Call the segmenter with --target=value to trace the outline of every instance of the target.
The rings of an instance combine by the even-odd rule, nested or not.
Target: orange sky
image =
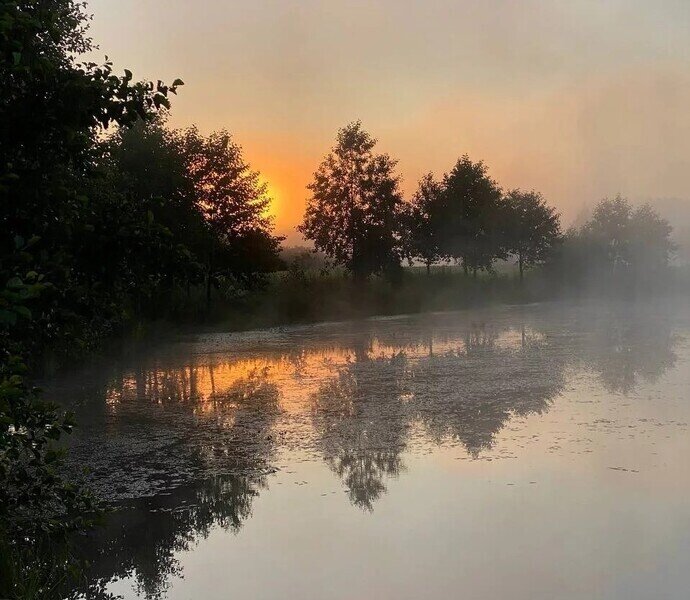
[[[397,158],[407,194],[425,171],[443,173],[463,153],[486,161],[493,176],[505,187],[537,188],[561,211],[566,223],[601,197],[621,192],[635,201],[690,196],[690,2],[629,0],[546,2],[534,0],[378,0],[273,0],[192,2],[185,0],[92,0],[93,37],[118,68],[130,68],[137,77],[170,80],[180,76],[186,83],[173,105],[172,125],[198,124],[204,132],[224,127],[232,131],[253,167],[260,170],[274,193],[277,231],[288,236],[288,243],[300,242],[294,227],[300,222],[307,192],[304,188],[339,127],[357,118],[380,140],[380,148]]]

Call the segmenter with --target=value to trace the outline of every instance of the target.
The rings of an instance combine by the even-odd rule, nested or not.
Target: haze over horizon
[[[635,202],[651,201],[669,218],[683,239],[688,226],[690,171],[690,4],[673,0],[653,4],[639,0],[551,2],[441,1],[425,3],[408,1],[344,2],[259,0],[249,3],[208,0],[202,4],[179,1],[93,0],[88,5],[94,17],[90,33],[100,48],[94,58],[113,57],[116,69],[131,68],[136,78],[172,80],[179,76],[186,84],[174,101],[170,122],[175,126],[197,125],[205,132],[226,127],[242,147],[253,168],[261,171],[272,191],[277,232],[288,236],[287,244],[301,242],[295,227],[302,218],[308,183],[323,155],[333,146],[336,129],[357,118],[379,141],[379,148],[396,158],[408,197],[425,171],[442,175],[462,153],[488,164],[492,176],[505,188],[537,189],[561,212],[566,226],[600,198],[621,193]]]

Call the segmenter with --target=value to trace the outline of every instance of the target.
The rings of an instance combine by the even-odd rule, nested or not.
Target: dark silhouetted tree
[[[280,238],[273,235],[273,222],[267,211],[271,201],[267,191],[267,185],[261,182],[259,171],[253,171],[244,159],[241,147],[235,143],[228,131],[218,131],[204,137],[195,126],[181,131],[174,132],[175,141],[184,160],[194,191],[197,203],[212,234],[210,244],[205,253],[207,289],[207,300],[210,300],[211,288],[219,275],[229,275],[247,282],[253,274],[275,270],[281,263],[279,256]]]
[[[560,219],[555,209],[547,205],[541,194],[534,191],[526,192],[516,189],[506,193],[503,204],[503,222],[502,227],[503,241],[506,251],[516,257],[521,281],[525,269],[544,262],[561,237]]]
[[[308,189],[313,193],[307,204],[304,219],[299,231],[337,264],[343,265],[359,279],[373,273],[390,272],[399,268],[402,251],[403,201],[399,186],[399,178],[394,171],[397,162],[387,155],[374,153],[376,140],[363,129],[360,122],[353,122],[338,131],[336,145],[319,166]]]
[[[459,159],[454,167],[443,179],[443,205],[439,215],[439,246],[442,254],[457,261],[461,262],[466,273],[470,271],[475,275],[480,270],[492,271],[494,261],[504,255],[500,243],[500,214],[501,190],[495,181],[488,176],[486,165],[481,161],[474,163],[465,155]]]
[[[75,252],[76,261],[87,273],[91,273],[93,281],[105,283],[104,291],[110,295],[131,296],[140,311],[149,311],[159,315],[168,303],[162,301],[176,287],[184,288],[191,283],[201,283],[200,250],[207,245],[210,234],[196,201],[183,158],[174,146],[171,134],[159,120],[149,123],[140,123],[131,128],[121,128],[106,142],[104,155],[97,164],[102,176],[93,181],[89,194],[94,200],[90,206],[93,213],[91,230],[78,238],[81,245]],[[102,248],[102,253],[89,252],[92,247]]]
[[[429,173],[422,178],[406,212],[406,219],[407,223],[405,239],[405,251],[408,258],[422,261],[426,265],[427,274],[430,274],[430,266],[442,258],[439,247],[439,214],[442,207],[443,193],[443,185],[434,179],[433,174]]]
[[[94,48],[86,34],[88,20],[83,3],[72,0],[28,1],[0,1],[0,224],[3,234],[0,243],[0,556],[0,596],[8,598],[29,595],[45,598],[66,598],[65,588],[78,572],[67,544],[70,535],[87,527],[93,504],[78,486],[65,484],[61,476],[61,456],[54,444],[73,425],[56,406],[43,400],[31,384],[27,366],[48,341],[61,340],[72,349],[87,346],[103,330],[91,331],[84,324],[114,313],[110,304],[93,304],[90,292],[95,276],[76,261],[75,250],[82,251],[79,238],[92,230],[95,198],[86,194],[93,186],[94,162],[99,153],[99,132],[111,125],[131,126],[136,121],[149,118],[161,107],[168,107],[168,93],[174,93],[180,81],[170,86],[148,82],[134,83],[128,70],[121,76],[113,74],[111,64],[77,64],[75,57]],[[96,255],[101,248],[91,247],[87,251]]]
[[[180,80],[169,87],[161,82],[134,82],[131,71],[116,76],[111,64],[77,63],[77,55],[94,49],[86,33],[88,19],[83,3],[70,0],[56,0],[49,2],[5,2],[0,5],[0,117],[0,223],[5,234],[0,242],[3,271],[0,278],[8,280],[34,272],[43,275],[52,286],[35,301],[35,315],[42,315],[32,333],[23,338],[37,347],[63,339],[77,330],[88,327],[92,329],[83,339],[86,346],[121,318],[122,300],[99,302],[109,294],[97,294],[95,288],[100,282],[101,265],[94,261],[82,260],[84,252],[95,258],[99,248],[86,244],[87,240],[94,241],[94,221],[103,211],[96,205],[105,194],[93,190],[100,182],[95,171],[95,164],[101,151],[99,132],[112,125],[128,127],[140,120],[149,120],[160,108],[169,106],[168,95],[175,92]],[[70,339],[72,349],[80,346]]]

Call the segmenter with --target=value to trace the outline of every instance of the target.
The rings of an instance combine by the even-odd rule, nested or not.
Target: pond
[[[102,589],[125,598],[214,599],[228,598],[321,600],[450,598],[477,599],[637,599],[686,597],[690,584],[690,344],[690,309],[658,305],[534,305],[279,328],[245,333],[198,332],[140,348],[47,383],[49,395],[75,410],[80,427],[71,443],[70,469],[115,508],[105,528],[79,543],[91,564],[83,597]]]

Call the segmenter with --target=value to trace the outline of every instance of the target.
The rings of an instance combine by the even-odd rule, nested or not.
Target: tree
[[[281,265],[278,255],[280,239],[272,234],[272,222],[266,213],[270,200],[257,172],[253,172],[243,160],[241,149],[224,130],[204,137],[196,128],[181,130],[168,130],[162,117],[119,130],[107,141],[105,156],[98,162],[107,181],[95,188],[104,196],[97,204],[103,210],[94,219],[93,234],[108,251],[107,258],[96,258],[105,274],[117,278],[116,287],[135,298],[140,311],[143,302],[147,302],[151,309],[160,311],[167,296],[177,287],[186,287],[205,282],[209,301],[212,287],[225,277],[246,285],[258,273],[274,270]],[[87,261],[91,255],[84,251]]]
[[[210,301],[211,288],[219,275],[228,274],[247,283],[255,273],[275,270],[281,264],[279,253],[281,238],[273,235],[273,222],[268,213],[271,199],[258,171],[253,171],[244,159],[241,147],[234,142],[229,132],[222,130],[204,137],[195,126],[187,129],[173,132],[173,138],[185,163],[187,173],[194,191],[196,203],[211,234],[210,242],[205,252],[207,276],[207,301]]]
[[[112,73],[112,64],[77,63],[74,57],[93,48],[85,30],[88,20],[83,3],[72,0],[17,0],[0,2],[0,223],[3,233],[0,243],[0,556],[0,597],[18,597],[24,593],[44,598],[62,598],[75,570],[66,543],[71,533],[85,529],[94,505],[80,487],[67,484],[60,476],[61,454],[54,444],[72,425],[56,406],[42,400],[30,381],[31,354],[47,339],[69,339],[71,346],[87,345],[94,336],[83,327],[84,320],[98,315],[107,305],[89,306],[90,313],[78,312],[88,305],[91,273],[78,268],[74,253],[79,237],[90,231],[93,198],[88,196],[99,151],[99,132],[113,124],[129,126],[169,105],[168,96],[183,82],[175,81],[172,86],[147,82],[134,83],[128,70],[121,77]]]
[[[663,218],[648,204],[644,204],[633,212],[629,225],[631,242],[630,247],[631,260],[635,262],[639,270],[643,272],[652,272],[665,269],[677,250],[676,244],[672,241],[671,236],[673,229],[669,222]]]
[[[89,178],[87,193],[89,199],[89,228],[74,241],[75,266],[89,281],[90,297],[101,292],[123,304],[133,304],[138,314],[154,313],[158,317],[170,304],[172,290],[201,282],[201,271],[198,254],[209,234],[194,195],[194,191],[187,175],[185,162],[172,141],[171,133],[167,130],[163,118],[149,122],[141,122],[130,128],[120,128],[102,144],[104,153],[95,161],[97,177]],[[100,248],[103,252],[93,253],[91,248]]]
[[[630,223],[633,214],[633,210],[628,200],[618,195],[613,199],[603,199],[595,207],[592,217],[583,227],[581,232],[588,240],[595,263],[594,267],[606,267],[612,272],[626,268],[629,263]]]
[[[33,272],[41,273],[53,285],[33,303],[39,316],[32,333],[24,339],[35,348],[70,335],[75,329],[94,325],[95,331],[81,339],[87,343],[107,330],[109,319],[102,316],[103,306],[95,306],[89,295],[95,275],[77,264],[75,252],[90,235],[95,198],[90,196],[94,183],[94,163],[100,153],[99,132],[112,125],[130,126],[139,120],[149,119],[161,108],[169,106],[168,96],[183,82],[176,80],[171,87],[159,82],[134,82],[129,70],[120,76],[113,73],[111,64],[77,63],[75,57],[94,48],[86,33],[88,19],[82,3],[71,0],[37,2],[24,1],[0,3],[0,77],[4,83],[0,89],[0,224],[5,235],[0,239],[1,275],[4,281]],[[31,252],[19,251],[30,241]]]
[[[47,3],[26,2],[3,2],[0,22],[2,46],[0,69],[3,85],[0,94],[0,178],[3,195],[10,201],[4,205],[3,224],[24,237],[37,234],[44,235],[44,245],[62,234],[72,224],[69,218],[83,204],[74,191],[74,181],[88,172],[96,145],[96,131],[114,124],[129,126],[141,119],[147,119],[160,108],[169,106],[168,95],[183,83],[177,79],[171,87],[161,83],[133,82],[129,70],[122,76],[115,75],[109,62],[102,65],[93,63],[75,64],[74,55],[94,49],[85,34],[87,18],[82,4],[71,0],[55,0]]]
[[[534,191],[526,192],[517,189],[507,192],[503,202],[503,242],[507,252],[517,257],[520,278],[522,282],[524,269],[544,262],[555,245],[559,241],[561,236],[560,219],[555,209],[547,205],[541,194]]]
[[[360,122],[352,122],[338,131],[336,145],[319,166],[308,189],[313,193],[308,200],[303,222],[298,229],[308,239],[313,241],[316,249],[322,251],[337,264],[343,265],[358,279],[373,273],[389,273],[399,267],[402,252],[403,200],[399,187],[399,178],[395,173],[396,162],[386,154],[377,154],[373,151],[377,141],[363,129]]]
[[[597,289],[632,293],[637,289],[642,291],[653,289],[664,275],[676,248],[671,238],[672,226],[647,204],[635,209],[628,200],[619,195],[612,199],[605,198],[597,204],[590,219],[578,229],[572,229],[565,236],[560,258],[554,265],[581,289],[583,285],[594,285]]]
[[[441,258],[438,232],[440,227],[439,216],[443,194],[443,187],[441,183],[435,180],[432,173],[427,173],[421,180],[408,208],[406,216],[407,223],[405,240],[406,252],[409,258],[421,260],[426,265],[427,274],[430,274],[430,266]]]
[[[591,249],[590,256],[609,272],[635,272],[639,274],[667,266],[676,247],[671,239],[672,226],[648,205],[634,209],[626,198],[618,195],[613,199],[603,199],[596,205],[591,219],[583,227],[580,233],[587,241]]]
[[[465,273],[471,271],[476,276],[478,270],[492,270],[494,261],[503,256],[499,234],[499,220],[501,196],[501,190],[495,181],[488,176],[488,169],[482,161],[474,163],[465,155],[459,159],[454,167],[443,179],[443,198],[442,207],[439,213],[439,247],[443,255],[461,262]]]

